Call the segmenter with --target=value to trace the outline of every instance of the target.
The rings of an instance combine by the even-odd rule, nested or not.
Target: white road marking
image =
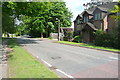
[[[59,69],[54,69],[57,71],[63,74],[69,78],[75,78],[73,76],[69,75],[63,71]],[[44,60],[42,58],[41,60],[50,67],[51,67],[53,66]]]
[[[65,75],[69,78],[75,78],[73,76],[69,75],[63,71],[58,69],[55,70]]]
[[[36,56],[37,60],[39,57],[40,56]]]
[[[42,58],[41,60],[50,67],[51,67],[53,66],[44,60]]]
[[[114,57],[110,57],[108,58],[118,60],[118,58]]]

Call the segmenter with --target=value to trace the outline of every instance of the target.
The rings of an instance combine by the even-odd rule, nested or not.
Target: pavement
[[[8,70],[7,65],[7,61],[5,59],[3,62],[3,59],[7,58],[4,56],[3,58],[3,55],[7,54],[6,53],[5,49],[4,51],[5,47],[3,47],[5,44],[2,45],[2,43],[0,43],[0,80],[3,78],[7,78],[8,77],[7,74],[7,68]]]
[[[28,38],[19,38],[17,39],[19,43],[19,44],[23,45],[25,49],[38,59],[38,60],[42,61],[51,68],[52,66],[54,70],[60,77],[65,78],[118,78],[118,62],[119,60],[118,55],[120,55],[115,53],[103,51],[91,49],[79,47],[66,45],[62,44],[54,43],[53,44],[51,40],[32,39]]]
[[[0,79],[4,78],[8,78],[7,71],[7,67],[8,69],[7,64],[0,64],[0,71],[1,69],[0,74]]]

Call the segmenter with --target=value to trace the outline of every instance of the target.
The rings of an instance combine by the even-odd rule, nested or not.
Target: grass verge
[[[50,70],[45,66],[38,61],[37,60],[36,58],[35,58],[31,55],[23,48],[16,43],[16,39],[9,39],[8,41],[8,45],[11,49],[12,47],[14,51],[13,52],[9,54],[8,63],[9,68],[8,75],[9,73],[9,78],[58,78],[58,77],[55,73]]]
[[[100,49],[104,50],[113,51],[117,52],[120,51],[119,49],[115,49],[107,47],[96,46],[91,44],[79,43],[66,41],[58,41],[55,43],[60,43],[73,45],[86,47],[91,48]]]

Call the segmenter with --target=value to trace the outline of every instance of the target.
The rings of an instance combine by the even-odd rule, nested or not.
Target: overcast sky
[[[72,21],[74,21],[78,14],[80,14],[84,9],[83,4],[91,1],[92,0],[65,0],[66,4],[69,9],[73,14],[73,15]],[[71,27],[74,27],[74,25],[73,23]],[[114,0],[112,1],[116,1],[118,0]]]

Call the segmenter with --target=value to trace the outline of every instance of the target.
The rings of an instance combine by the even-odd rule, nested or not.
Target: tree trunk
[[[43,38],[43,33],[41,33],[41,38]]]
[[[48,38],[48,30],[46,28],[46,38]]]

